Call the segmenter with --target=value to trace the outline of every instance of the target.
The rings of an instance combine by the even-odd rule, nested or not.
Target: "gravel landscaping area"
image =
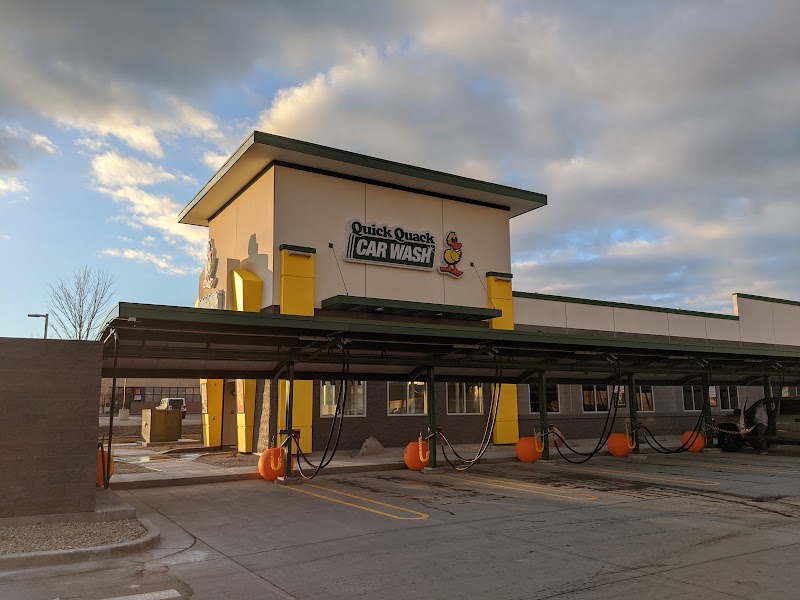
[[[114,474],[129,474],[144,473],[153,472],[153,469],[142,466],[135,464],[115,461],[115,465]],[[112,477],[113,480],[113,474]]]
[[[234,453],[215,453],[197,457],[196,461],[215,466],[225,467],[257,466],[259,459],[259,455]]]
[[[62,522],[13,527],[0,527],[0,554],[11,554],[102,546],[134,540],[145,535],[146,529],[135,519],[117,521],[92,523],[78,523]]]

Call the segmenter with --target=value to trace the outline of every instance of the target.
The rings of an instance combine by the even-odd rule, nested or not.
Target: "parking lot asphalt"
[[[580,466],[560,460],[537,464],[508,463],[478,466],[464,473],[448,469],[435,475],[401,471],[326,476],[291,486],[252,481],[130,490],[117,493],[162,530],[160,547],[128,558],[97,563],[0,574],[0,595],[4,600],[57,598],[149,600],[163,598],[223,599],[236,598],[432,598],[639,599],[800,598],[800,578],[800,457],[704,452],[700,454],[650,455],[643,459],[598,457]]]

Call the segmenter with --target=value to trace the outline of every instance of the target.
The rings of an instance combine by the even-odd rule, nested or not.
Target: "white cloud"
[[[16,171],[21,170],[23,164],[38,154],[60,155],[60,151],[52,141],[42,134],[32,132],[25,128],[5,126],[0,128],[0,171]]]
[[[202,157],[202,163],[208,167],[213,171],[217,171],[228,159],[230,155],[223,153],[205,152]]]
[[[19,193],[28,191],[26,185],[18,179],[14,177],[8,178],[0,178],[0,195],[12,193]]]
[[[85,137],[81,137],[75,140],[75,144],[80,148],[84,148],[88,151],[98,153],[108,149],[109,145],[107,142],[100,138]]]
[[[257,127],[288,136],[548,193],[550,205],[511,222],[516,288],[729,311],[732,290],[800,298],[796,226],[800,216],[796,195],[800,185],[800,79],[797,75],[799,5],[795,1],[637,2],[633,10],[619,10],[617,3],[433,2],[283,4],[241,7],[198,2],[189,13],[177,6],[164,6],[157,20],[146,10],[110,3],[101,10],[55,4],[45,16],[28,2],[10,0],[0,31],[0,108],[17,120],[33,115],[86,133],[81,147],[110,158],[94,172],[99,188],[123,206],[132,227],[155,228],[173,243],[195,248],[206,232],[175,224],[180,206],[167,196],[142,191],[141,187],[186,180],[173,168],[122,156],[106,146],[114,137],[154,160],[177,152],[216,170],[232,148],[228,137],[244,137],[248,112],[258,112]],[[0,138],[0,168],[18,169],[17,153],[4,152]],[[225,114],[239,115],[228,124],[208,107],[224,106]],[[280,93],[273,93],[274,81],[284,82]],[[266,101],[258,106],[252,98],[263,93]],[[242,102],[243,89],[258,90]],[[104,31],[106,36],[81,35],[87,31]]]
[[[32,134],[30,139],[32,147],[51,155],[61,155],[60,150],[46,136],[39,134]]]
[[[94,157],[91,164],[94,178],[99,185],[116,187],[125,186],[148,186],[167,181],[176,181],[176,175],[166,172],[162,167],[121,155],[115,152],[111,151]]]
[[[106,249],[102,251],[103,255],[127,259],[142,264],[150,264],[156,267],[158,271],[165,274],[182,276],[200,273],[197,266],[192,266],[182,267],[174,264],[172,256],[167,254],[163,255],[132,249]]]
[[[153,228],[159,231],[167,242],[175,244],[180,244],[182,249],[194,259],[200,262],[205,258],[204,246],[207,241],[208,233],[206,228],[196,227],[179,224],[177,219],[181,206],[167,196],[152,194],[133,186],[123,186],[118,188],[97,187],[97,191],[109,196],[116,202],[121,204],[127,212],[129,225],[133,226]]]

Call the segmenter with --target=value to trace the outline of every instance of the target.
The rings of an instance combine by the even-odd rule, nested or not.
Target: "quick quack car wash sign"
[[[410,231],[397,226],[377,225],[373,223],[364,223],[357,219],[350,222],[349,227],[350,231],[344,258],[348,261],[427,270],[433,269],[436,250],[436,243],[431,233]]]

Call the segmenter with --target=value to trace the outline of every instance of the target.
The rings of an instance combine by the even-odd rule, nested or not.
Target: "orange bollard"
[[[612,456],[621,457],[627,457],[632,451],[634,444],[632,444],[630,437],[626,434],[620,433],[616,433],[610,435],[607,441],[607,449]]]
[[[268,481],[275,481],[279,477],[284,475],[285,469],[284,456],[285,458],[285,452],[284,448],[268,448],[260,456],[258,464],[258,471],[262,478]]]
[[[404,453],[404,461],[407,467],[411,470],[420,471],[429,464],[429,450],[428,443],[424,441],[418,440],[419,441],[410,442],[406,447]]]
[[[534,463],[541,458],[544,447],[543,443],[537,437],[521,437],[518,441],[515,447],[516,456],[521,462]]]
[[[705,435],[701,432],[686,431],[682,436],[681,439],[682,446],[690,452],[700,452],[705,448],[706,444]]]
[[[97,452],[96,479],[96,487],[103,487],[104,485],[103,477],[104,463],[106,459],[106,453],[105,449],[98,447]],[[109,481],[115,469],[113,453],[112,452],[110,466]]]

